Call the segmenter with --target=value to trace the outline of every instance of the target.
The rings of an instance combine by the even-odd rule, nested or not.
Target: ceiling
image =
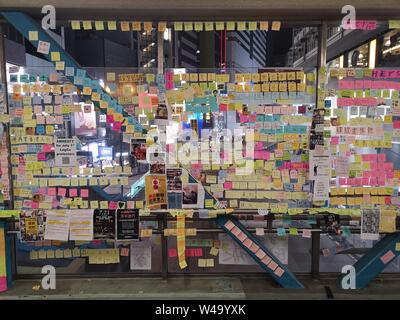
[[[167,20],[211,20],[220,19],[224,20],[239,19],[268,20],[272,19],[300,21],[321,20],[321,19],[340,20],[345,15],[341,14],[341,7],[350,3],[357,9],[357,18],[387,19],[400,17],[400,0],[383,0],[379,1],[365,0],[288,0],[281,1],[277,0],[196,0],[119,0],[68,0],[0,0],[0,7],[4,10],[20,10],[26,12],[35,17],[41,17],[41,7],[48,4],[55,5],[58,19],[83,19],[87,18],[120,19],[126,18],[130,20],[136,19]]]

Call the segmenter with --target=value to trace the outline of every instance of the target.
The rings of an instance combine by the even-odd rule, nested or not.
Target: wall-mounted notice
[[[128,209],[126,210],[117,210],[116,218],[117,232],[116,231],[117,236],[117,240],[139,240],[139,209]]]
[[[93,239],[115,239],[115,210],[111,210],[105,209],[106,210],[96,209],[93,216],[93,233],[94,231]]]
[[[76,143],[75,139],[62,139],[58,138],[55,142],[55,166],[68,166],[68,167],[72,166],[76,166],[77,162],[76,145]]]

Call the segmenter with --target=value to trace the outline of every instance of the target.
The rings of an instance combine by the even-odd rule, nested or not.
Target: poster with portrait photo
[[[115,210],[101,209],[95,209],[93,216],[93,239],[98,240],[115,239]]]
[[[168,114],[169,116],[168,108],[166,104],[161,103],[159,104],[158,104],[155,115],[155,124],[158,125],[167,125],[168,123]]]
[[[146,149],[147,151],[146,140],[144,139],[131,139],[130,147],[130,151],[132,156],[135,157],[138,162],[146,162]]]
[[[167,191],[170,192],[182,192],[182,177],[181,179],[182,173],[182,169],[178,168],[179,169],[168,169],[166,170],[167,180]]]
[[[182,204],[182,208],[203,208],[204,206],[204,199],[205,195],[203,187],[200,184],[196,183],[183,183],[182,186],[183,193]]]
[[[163,152],[153,152],[149,154],[150,172],[150,174],[165,174],[165,170],[166,170],[165,164],[166,154]]]

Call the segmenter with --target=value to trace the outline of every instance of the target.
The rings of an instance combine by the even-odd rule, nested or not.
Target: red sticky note
[[[168,250],[168,254],[170,258],[178,256],[177,255],[177,250],[174,248],[172,248]]]
[[[83,198],[88,198],[89,194],[89,190],[87,189],[81,189],[80,192],[80,196]]]
[[[57,195],[60,196],[65,197],[66,195],[66,188],[58,188],[58,190]]]
[[[78,195],[77,189],[73,188],[75,189],[70,189],[69,192],[69,197],[77,197]]]

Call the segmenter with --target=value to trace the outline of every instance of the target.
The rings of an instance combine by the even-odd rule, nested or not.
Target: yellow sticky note
[[[395,248],[396,251],[400,251],[400,242],[397,242]]]
[[[226,25],[226,30],[229,31],[234,31],[235,29],[235,22],[231,21],[228,21]]]
[[[225,23],[223,22],[216,22],[215,25],[215,29],[216,31],[220,31],[224,30],[225,26]]]
[[[212,22],[205,22],[205,31],[213,31],[214,29],[214,23]]]
[[[95,29],[99,31],[105,30],[104,29],[104,22],[102,21],[95,21]]]
[[[29,31],[29,40],[32,41],[37,41],[38,39],[38,31]]]
[[[174,22],[174,30],[177,31],[183,31],[183,22]]]
[[[142,209],[143,207],[143,201],[135,201],[135,207],[139,209]]]
[[[241,22],[237,22],[237,29],[238,31],[242,31],[246,30],[246,22],[242,22],[241,20]]]
[[[116,21],[108,21],[107,24],[108,30],[114,31],[117,30],[117,26]]]
[[[60,61],[60,52],[51,52],[51,60],[54,61]]]
[[[85,21],[81,22],[83,23],[83,29],[86,30],[91,30],[92,28],[92,22],[90,21]]]
[[[136,22],[132,22],[132,30],[135,31],[141,31],[141,22],[134,21]]]
[[[400,20],[389,20],[389,29],[400,29]]]
[[[193,23],[191,22],[184,22],[184,30],[187,31],[193,31]]]
[[[281,27],[281,22],[279,21],[273,21],[272,23],[271,30],[274,31],[279,31]]]
[[[65,62],[63,61],[57,61],[55,67],[55,68],[57,71],[61,71],[65,69]]]
[[[217,256],[219,251],[220,250],[214,247],[212,247],[210,251],[210,255]]]
[[[213,207],[213,199],[206,199],[205,202],[205,206],[206,208],[210,208]]]
[[[268,21],[260,21],[260,27],[259,25],[260,30],[265,30],[266,32],[269,28],[269,24]]]
[[[153,28],[152,23],[153,22],[144,22],[143,25],[144,30],[147,32],[151,32]]]
[[[203,31],[203,22],[195,22],[194,27],[195,31]]]
[[[71,21],[71,26],[72,30],[80,30],[81,24],[80,26],[80,21],[73,20],[75,21]]]

